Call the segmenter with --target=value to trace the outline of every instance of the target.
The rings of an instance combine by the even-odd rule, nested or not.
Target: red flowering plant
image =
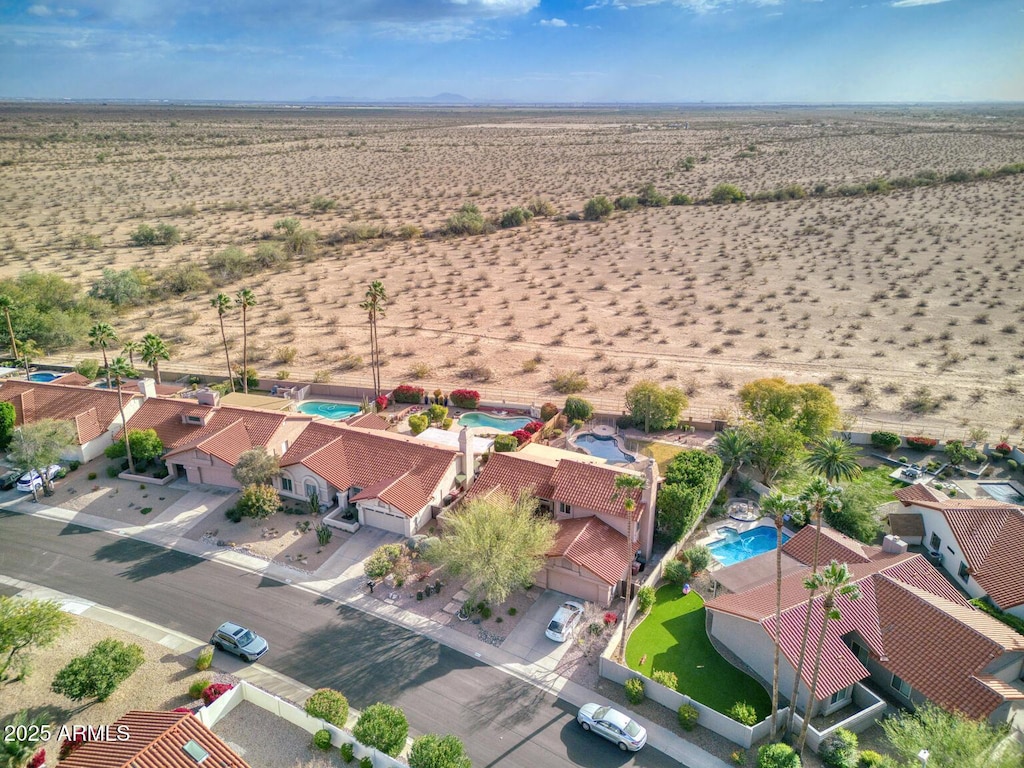
[[[41,749],[37,752],[36,752],[27,764],[26,768],[41,768],[45,767],[46,757],[45,749]]]
[[[422,402],[426,391],[421,387],[402,384],[395,388],[392,392],[392,397],[395,403],[417,404]]]
[[[544,428],[544,423],[540,421],[531,421],[522,429],[529,434],[534,434],[540,430]]]
[[[1013,449],[1011,445],[1004,441],[1002,441],[994,447],[993,451],[999,454],[1006,455],[1012,452]]]
[[[615,624],[618,620],[618,614],[615,612],[609,611],[604,614],[603,618],[605,625],[611,625]]]
[[[480,394],[478,391],[466,389],[456,389],[451,392],[449,396],[450,401],[457,407],[468,408],[476,408],[480,400]]]
[[[920,450],[929,450],[933,448],[937,445],[938,441],[937,439],[918,436],[909,436],[905,439],[909,447]]]
[[[384,411],[389,405],[389,400],[387,395],[381,395],[375,399],[376,412]]]
[[[211,683],[202,693],[202,698],[205,705],[210,705],[224,694],[233,688],[232,684],[222,683]]]
[[[530,440],[531,434],[526,431],[522,429],[518,429],[511,433],[513,437],[517,440],[520,446],[524,444]]]
[[[63,760],[82,744],[86,741],[84,734],[77,734],[73,732],[72,735],[64,740],[59,748],[58,759]]]

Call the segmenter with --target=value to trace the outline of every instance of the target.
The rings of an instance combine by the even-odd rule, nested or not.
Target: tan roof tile
[[[29,382],[13,379],[0,381],[0,400],[11,402],[15,409],[16,424],[20,425],[46,418],[72,421],[76,430],[76,443],[82,445],[102,435],[119,417],[120,412],[117,391],[53,383]],[[120,404],[125,405],[139,394],[123,391]]]

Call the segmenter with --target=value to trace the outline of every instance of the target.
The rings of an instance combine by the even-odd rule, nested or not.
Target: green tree
[[[411,748],[408,761],[410,768],[471,768],[471,761],[465,753],[464,746],[460,739],[451,734],[443,736],[435,734],[425,734],[415,740]]]
[[[954,469],[958,469],[965,461],[968,455],[968,450],[962,441],[956,440],[949,440],[944,447],[944,452],[949,463]]]
[[[349,705],[346,697],[340,692],[327,688],[321,688],[314,692],[304,703],[304,708],[307,714],[326,721],[340,728],[344,728],[348,719]]]
[[[575,396],[570,396],[566,398],[563,413],[570,422],[579,421],[584,422],[590,419],[593,414],[593,407],[590,402],[581,397]]]
[[[16,421],[16,412],[14,406],[10,402],[4,401],[0,403],[0,451],[7,450],[13,438]]]
[[[105,372],[108,366],[107,349],[112,345],[118,343],[119,340],[112,326],[104,321],[95,325],[88,332],[90,347],[94,348],[100,347],[103,359],[103,364]],[[112,386],[109,371],[106,374],[106,381],[108,389]]]
[[[232,305],[230,297],[223,293],[218,293],[215,297],[211,299],[211,305],[217,312],[227,368],[228,380],[232,392],[235,391],[229,352],[224,325],[224,315],[231,309]]]
[[[16,338],[13,329],[11,318],[11,312],[15,307],[14,300],[6,294],[0,294],[0,311],[2,311],[5,317],[9,341],[10,342],[13,358],[16,362],[19,358]]]
[[[858,462],[859,450],[851,445],[849,441],[838,437],[827,436],[813,443],[810,449],[810,453],[805,462],[811,470],[825,477],[829,483],[835,483],[840,480],[851,480],[860,475],[862,470]]]
[[[26,339],[21,346],[22,363],[25,371],[27,381],[30,377],[30,368],[31,362],[42,355],[43,351],[37,343],[32,339]]]
[[[585,220],[592,221],[602,220],[610,216],[614,209],[612,202],[608,198],[603,195],[598,195],[587,201],[583,210],[583,216]]]
[[[858,586],[852,581],[853,576],[847,564],[841,564],[833,560],[824,570],[814,573],[804,580],[804,587],[809,591],[812,600],[816,592],[822,591],[823,617],[815,649],[808,703],[800,732],[798,752],[802,753],[805,745],[809,722],[814,715],[817,703],[816,694],[822,658],[822,651],[829,621],[842,619],[841,614],[835,606],[837,597],[843,597],[848,600],[858,599],[860,595]]]
[[[735,185],[726,183],[720,183],[712,191],[710,197],[711,202],[715,204],[720,204],[740,202],[746,199],[746,195],[740,188]]]
[[[17,469],[25,471],[35,470],[43,481],[44,495],[52,495],[53,484],[46,470],[49,466],[58,462],[63,452],[74,443],[75,431],[70,422],[65,420],[41,419],[24,425],[15,431],[8,455],[8,459]],[[38,500],[38,490],[33,486],[33,496]]]
[[[0,742],[0,768],[24,768],[33,760],[37,745],[46,740],[43,736],[47,731],[53,729],[53,719],[48,712],[44,711],[30,718],[27,710],[22,709],[0,723],[0,733],[4,734]]]
[[[248,361],[247,310],[257,304],[257,300],[255,295],[252,290],[246,288],[237,292],[235,298],[235,305],[241,308],[243,327],[243,356],[242,367],[243,373],[248,372]],[[249,377],[243,374],[242,379],[243,393],[248,394]]]
[[[100,278],[89,290],[89,296],[106,301],[118,308],[143,305],[149,297],[152,278],[148,271],[138,268],[131,268],[123,270],[104,268]]]
[[[278,493],[272,486],[260,484],[253,484],[245,487],[242,491],[236,507],[241,516],[250,518],[256,523],[266,519],[281,509],[281,502]]]
[[[131,339],[123,340],[122,355],[127,354],[129,365],[134,370],[134,355],[142,352],[142,346],[140,342]]]
[[[750,459],[753,446],[749,435],[745,430],[738,428],[731,428],[721,431],[717,436],[715,444],[715,452],[721,460],[727,472],[737,471]]]
[[[375,703],[366,708],[361,714],[353,728],[353,736],[363,745],[377,749],[393,757],[397,756],[405,746],[408,733],[408,722],[401,709],[384,703]]]
[[[765,421],[748,423],[742,428],[749,438],[751,443],[750,464],[761,474],[762,480],[766,485],[771,485],[781,476],[790,471],[797,465],[803,451],[804,437],[789,424],[770,416]]]
[[[917,707],[913,713],[905,711],[892,718],[883,719],[881,723],[886,739],[907,765],[915,764],[921,749],[929,749],[928,768],[1019,768],[1023,757],[1020,745],[1012,739],[1007,739],[1007,728],[992,725],[982,720],[973,720],[959,713],[948,712],[933,704],[926,703]]]
[[[538,500],[524,493],[516,499],[499,489],[492,493],[469,498],[449,516],[445,529],[445,536],[429,550],[428,557],[433,561],[444,566],[454,575],[466,578],[466,588],[474,597],[481,592],[490,603],[503,603],[513,591],[531,583],[535,574],[543,567],[545,556],[554,543],[556,527],[552,521],[536,515]]]
[[[273,479],[281,474],[278,457],[268,452],[263,446],[242,452],[232,470],[232,475],[239,484],[244,487],[256,484],[270,485]]]
[[[146,333],[142,340],[142,349],[140,354],[142,361],[149,365],[153,370],[157,385],[161,383],[161,378],[159,366],[161,360],[166,361],[170,359],[170,352],[166,344],[162,338],[152,333]]]
[[[625,403],[635,426],[641,427],[647,432],[674,428],[678,425],[681,410],[689,404],[687,398],[681,389],[673,386],[661,386],[653,381],[645,380],[637,383],[626,392]]]
[[[632,584],[633,580],[632,563],[635,557],[633,547],[637,538],[635,512],[637,505],[637,496],[646,488],[647,484],[645,476],[622,473],[616,475],[612,500],[621,500],[623,508],[628,513],[628,528],[625,540],[627,561],[630,565],[626,569],[624,594],[626,623],[627,627],[630,619],[630,610],[632,599]],[[625,661],[626,632],[622,632],[619,653],[619,659]]]
[[[786,516],[791,515],[795,507],[795,503],[777,491],[761,497],[761,512],[772,519],[776,528],[776,599],[774,633],[773,638],[774,644],[771,715],[771,739],[775,740],[777,734],[780,675],[780,659],[781,647],[780,636],[781,626],[783,569],[782,564],[783,531]]]
[[[739,395],[744,413],[754,421],[765,422],[769,417],[790,425],[808,440],[820,440],[840,425],[841,415],[833,395],[827,388],[814,384],[791,384],[778,377],[754,380],[740,388]]]
[[[370,331],[371,366],[373,376],[374,398],[379,397],[381,392],[379,338],[377,328],[378,319],[386,316],[388,297],[385,287],[381,281],[376,280],[371,283],[366,292],[364,301],[360,303],[360,308],[367,312]]]
[[[839,503],[826,507],[824,511],[824,520],[833,528],[848,536],[867,544],[873,544],[883,527],[876,514],[876,503],[870,488],[862,484],[854,484],[842,488]]]
[[[81,360],[75,367],[75,372],[90,380],[94,380],[98,377],[101,365],[97,360],[89,358]]]
[[[121,433],[124,444],[130,472],[135,473],[135,466],[130,443],[130,439],[127,426],[127,420],[124,410],[124,399],[122,395],[122,386],[125,379],[137,377],[137,373],[122,355],[113,360],[107,368],[107,374],[112,380],[116,388],[122,427]]]
[[[145,660],[143,650],[139,645],[108,638],[97,643],[84,655],[73,659],[57,673],[51,686],[53,692],[64,695],[75,702],[87,698],[95,698],[101,702],[107,700],[112,693],[140,667]]]
[[[48,647],[73,626],[74,620],[70,615],[62,611],[60,604],[53,600],[24,599],[0,595],[0,681],[7,680],[9,670],[15,666],[19,668],[19,680],[27,675],[27,665],[22,656],[32,650]]]
[[[105,454],[108,459],[115,459],[126,457],[129,449],[137,466],[143,468],[163,454],[164,446],[157,433],[153,428],[143,430],[129,430],[127,446],[123,440],[113,443],[105,449]]]

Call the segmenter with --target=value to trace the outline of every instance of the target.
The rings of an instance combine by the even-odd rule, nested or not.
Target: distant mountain
[[[345,97],[341,96],[327,97],[320,97],[316,96],[305,98],[306,102],[322,104],[342,103],[375,104],[379,103],[386,104],[422,104],[426,103],[433,104],[464,104],[473,103],[470,99],[459,94],[449,93],[442,93],[428,97],[410,96],[401,96],[381,98],[377,97]]]

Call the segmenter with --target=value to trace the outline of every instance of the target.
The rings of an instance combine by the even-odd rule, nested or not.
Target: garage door
[[[227,487],[239,487],[238,483],[233,477],[230,468],[208,467],[200,467],[200,482],[202,483]]]
[[[407,531],[407,523],[408,519],[404,516],[390,515],[386,513],[375,510],[363,509],[363,519],[368,526],[379,528],[392,532],[405,535]]]
[[[572,574],[553,569],[548,569],[548,589],[559,591],[592,602],[597,602],[603,605],[605,601],[603,594],[598,594],[599,590],[595,588],[595,585]]]

